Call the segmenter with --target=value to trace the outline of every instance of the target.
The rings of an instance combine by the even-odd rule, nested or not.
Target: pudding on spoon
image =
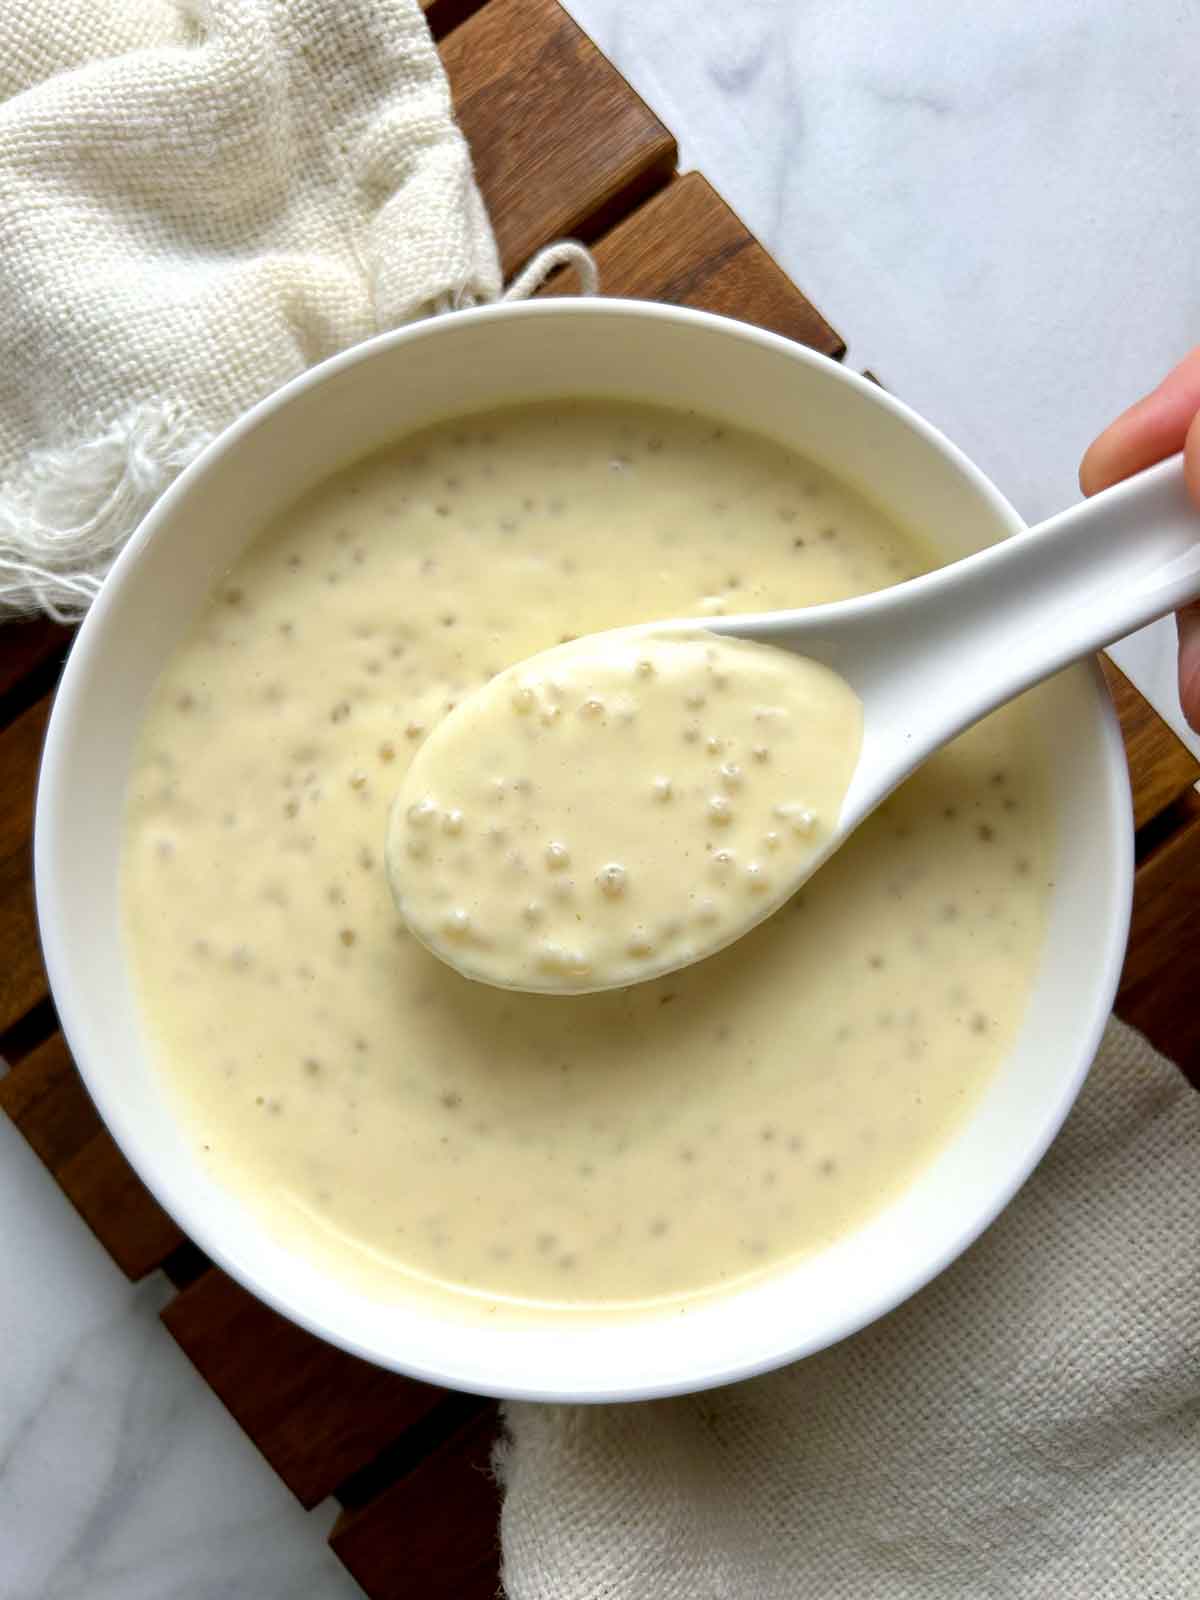
[[[783,650],[677,623],[618,629],[565,643],[500,673],[447,716],[416,754],[391,810],[386,867],[399,910],[418,939],[465,975],[500,987],[568,995],[641,982],[713,954],[778,909],[830,848],[861,745],[862,707],[853,689],[830,668]]]

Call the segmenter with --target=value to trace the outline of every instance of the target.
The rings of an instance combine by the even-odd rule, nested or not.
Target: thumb
[[[1182,608],[1178,613],[1177,622],[1179,641],[1179,692],[1184,715],[1192,728],[1200,733],[1200,600]],[[1200,412],[1191,421],[1186,437],[1184,462],[1187,485],[1194,501],[1200,507]]]
[[[1185,718],[1193,729],[1200,734],[1200,603],[1194,603],[1180,610],[1177,616],[1179,648],[1179,695]]]

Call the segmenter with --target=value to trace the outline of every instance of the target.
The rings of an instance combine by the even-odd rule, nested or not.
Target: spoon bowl
[[[863,707],[845,679],[818,662],[740,638],[722,638],[694,624],[632,626],[588,635],[547,650],[492,677],[440,722],[415,754],[392,805],[386,848],[387,873],[397,908],[418,940],[463,976],[496,986],[545,995],[581,995],[648,981],[716,953],[779,908],[834,842],[841,805],[859,759]]]

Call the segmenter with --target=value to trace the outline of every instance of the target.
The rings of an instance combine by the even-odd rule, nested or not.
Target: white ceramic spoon
[[[1001,705],[1063,668],[1200,596],[1200,512],[1187,493],[1181,456],[1176,456],[992,547],[916,579],[853,600],[800,610],[708,619],[705,629],[790,650],[828,665],[848,682],[864,704],[861,753],[836,826],[821,859],[826,859],[897,786],[940,747]]]
[[[797,610],[682,621],[582,639],[502,673],[446,718],[415,758],[392,812],[387,867],[399,908],[417,937],[463,974],[494,984],[548,993],[585,993],[650,979],[713,954],[764,920],[932,753],[991,711],[1056,671],[1200,595],[1200,514],[1187,495],[1181,458],[1177,457],[978,554],[914,580],[846,602]],[[647,809],[645,774],[604,787],[600,804],[583,804],[591,825],[572,842],[617,863],[631,855],[604,849],[619,840],[642,859],[640,881],[656,880],[656,892],[629,916],[657,913],[662,927],[626,929],[625,867],[612,865],[570,888],[553,927],[519,928],[520,899],[549,892],[546,873],[566,891],[566,846],[550,843],[536,883],[526,854],[509,851],[517,876],[487,866],[503,857],[477,841],[478,752],[500,772],[518,770],[527,734],[565,752],[549,783],[532,786],[577,822],[577,793],[602,792],[604,749],[538,730],[531,681],[564,695],[568,658],[589,673],[655,630],[691,636],[671,648],[695,652],[701,674],[712,635],[783,649],[831,670],[856,719],[861,701],[862,737],[856,764],[844,767],[820,828],[798,853],[771,833],[773,855],[740,870],[752,878],[704,922],[701,836],[723,830],[686,822],[679,806]],[[815,746],[785,781],[800,790],[838,760],[834,743]],[[773,780],[774,758],[733,799],[708,802],[735,815]],[[611,769],[637,768],[635,735],[617,736],[606,752]],[[527,802],[518,792],[496,826],[482,819],[499,850]],[[735,710],[754,679],[737,663],[719,700]],[[671,660],[639,662],[671,704]],[[816,813],[776,804],[773,815],[785,819],[799,810],[802,833]],[[592,890],[625,897],[604,911]],[[490,779],[493,800],[503,802],[505,779]],[[488,878],[491,899],[483,900],[480,875]],[[546,922],[546,906],[524,907]],[[837,710],[834,731],[850,726]]]

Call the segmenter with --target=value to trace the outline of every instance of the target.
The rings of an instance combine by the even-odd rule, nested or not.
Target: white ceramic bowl
[[[207,1177],[177,1121],[145,1043],[121,945],[117,866],[127,772],[147,692],[212,585],[271,516],[330,471],[408,431],[462,411],[562,393],[601,394],[700,410],[792,445],[866,491],[954,558],[1019,530],[1021,520],[985,477],[937,432],[872,384],[785,340],[724,318],[633,302],[561,300],[467,312],[384,336],[323,364],[261,404],[217,440],[165,495],[122,554],[80,631],[58,692],[44,754],[36,817],[36,887],[46,961],[63,1027],[92,1097],[126,1157],[182,1228],[218,1263],[269,1304],[318,1334],[377,1363],[436,1382],[491,1394],[561,1400],[617,1400],[694,1390],[771,1368],[825,1347],[888,1311],[951,1262],[1001,1210],[1037,1163],[1071,1106],[1094,1054],[1115,991],[1127,930],[1132,874],[1129,790],[1118,729],[1097,671],[1073,668],[1042,692],[1057,793],[1059,852],[1049,934],[1026,1021],[1013,1051],[960,1134],[898,1200],[842,1242],[756,1285],[678,1316],[497,1331],[413,1305],[380,1305],[275,1242],[244,1203]]]

